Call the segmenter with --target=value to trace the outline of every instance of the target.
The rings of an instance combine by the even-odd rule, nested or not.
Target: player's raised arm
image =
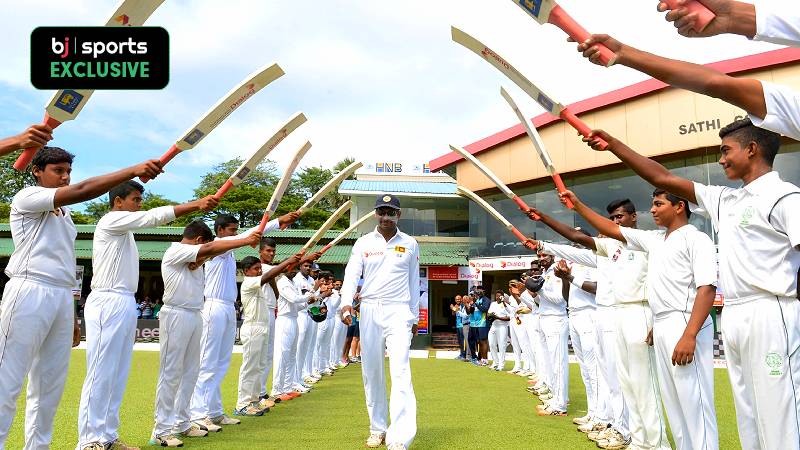
[[[546,225],[554,231],[572,242],[574,242],[596,251],[595,241],[592,238],[569,226],[556,220],[549,216],[534,208],[531,208],[529,216],[534,221],[533,216],[538,216],[540,221]]]
[[[136,177],[144,176],[152,178],[163,172],[159,160],[149,160],[142,163],[108,174],[90,178],[75,184],[68,185],[58,188],[54,197],[54,206],[59,207],[79,203],[96,198],[123,182]],[[69,178],[69,174],[57,173],[67,169],[59,165],[49,164],[45,161],[41,162],[35,157],[32,163],[32,172],[36,178],[57,176],[65,176]],[[40,163],[44,167],[39,167]]]
[[[289,267],[298,266],[303,256],[303,252],[300,252],[286,259],[278,265],[274,266],[268,271],[262,275],[260,282],[262,286],[268,283],[277,277],[282,273],[287,271]]]
[[[582,139],[595,149],[599,150],[598,144],[600,139],[608,144],[606,150],[611,152],[630,168],[646,181],[655,186],[688,200],[692,203],[697,203],[693,182],[672,173],[658,162],[638,154],[624,143],[602,130],[593,130],[590,139]]]
[[[690,10],[687,6],[692,0],[673,0],[671,1],[660,1],[658,5],[658,11],[667,12],[665,19],[673,24],[680,35],[691,38],[708,37],[723,34],[738,34],[751,39],[757,34],[756,9],[753,4],[731,0],[703,0],[702,5],[712,12],[716,17],[698,32],[696,24],[699,19],[699,14],[695,11]]]
[[[585,204],[569,189],[559,195],[563,203],[570,201],[574,206],[574,210],[580,215],[601,234],[620,241],[627,242],[620,231],[620,227],[612,221],[607,218],[600,215]]]
[[[260,242],[261,234],[256,232],[253,232],[245,236],[234,239],[218,239],[202,245],[199,251],[198,250],[197,260],[212,258],[231,250],[249,245],[255,247]]]
[[[0,156],[2,156],[20,149],[33,148],[37,150],[46,145],[52,138],[53,129],[49,126],[45,124],[33,124],[21,133],[17,135],[0,139]]]

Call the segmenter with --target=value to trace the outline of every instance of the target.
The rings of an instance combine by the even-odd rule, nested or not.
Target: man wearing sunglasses
[[[409,353],[411,338],[417,331],[420,293],[419,278],[419,247],[415,239],[399,230],[397,224],[401,215],[399,199],[389,194],[378,196],[375,207],[378,224],[375,230],[359,238],[354,245],[345,273],[341,292],[342,302],[342,320],[349,325],[353,314],[352,301],[359,278],[363,277],[359,323],[362,346],[362,373],[370,425],[370,435],[366,443],[369,448],[379,447],[385,442],[389,450],[404,450],[410,445],[416,433],[416,401],[411,380]],[[384,368],[384,348],[389,355],[392,405],[388,405]]]

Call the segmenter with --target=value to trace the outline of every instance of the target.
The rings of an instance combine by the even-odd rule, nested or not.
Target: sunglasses
[[[385,216],[394,217],[398,215],[399,211],[400,210],[391,209],[388,209],[384,210],[376,210],[376,214],[379,216]]]

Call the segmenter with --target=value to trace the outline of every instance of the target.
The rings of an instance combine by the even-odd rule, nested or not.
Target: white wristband
[[[579,288],[579,289],[583,289],[582,287],[585,281],[586,281],[586,277],[584,276],[581,276],[577,277],[573,277],[572,281],[570,281],[570,285],[571,284]]]

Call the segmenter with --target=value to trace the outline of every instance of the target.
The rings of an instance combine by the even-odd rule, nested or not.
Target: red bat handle
[[[556,5],[552,10],[549,16],[548,22],[560,28],[564,31],[577,43],[582,43],[588,39],[591,35],[566,12],[560,5]],[[607,67],[613,65],[618,56],[604,45],[600,44],[594,45],[599,49],[600,55],[600,61]]]
[[[517,229],[517,228],[512,226],[511,231],[526,247],[532,250],[534,250],[537,248],[528,242],[528,238]]]
[[[565,185],[563,181],[558,173],[553,173],[552,178],[559,194],[563,194],[567,190]],[[574,209],[574,204],[567,198],[565,198],[565,203],[568,209]]]
[[[24,150],[15,162],[13,166],[15,170],[19,171],[23,171],[30,163],[35,155],[37,151],[37,147],[29,147]],[[63,123],[49,116],[50,115],[46,112],[43,120],[43,124],[48,126],[54,129]]]
[[[514,196],[512,200],[516,203],[521,211],[527,215],[529,213],[533,215],[533,220],[540,220],[540,216],[539,215],[532,212],[530,207],[518,196]]]
[[[170,149],[161,156],[160,160],[162,168],[174,158],[178,154],[182,151],[174,144]],[[140,177],[140,181],[143,183],[146,183],[151,179],[147,177]]]
[[[592,130],[588,125],[576,116],[566,107],[560,114],[559,116],[567,122],[582,135],[587,138],[590,136]],[[600,141],[600,146],[601,150],[606,150],[608,144],[603,140],[598,138]]]
[[[328,251],[331,247],[331,245],[329,244],[327,244],[319,251],[323,254]]]
[[[263,234],[265,228],[270,218],[270,214],[267,212],[265,212],[259,225],[256,231],[261,234]],[[255,248],[256,246],[254,245],[251,247]]]
[[[224,196],[233,186],[233,182],[229,179],[222,185],[214,195],[215,200],[220,200],[222,196]]]
[[[686,6],[690,13],[698,15],[693,29],[698,32],[701,32],[716,16],[715,14],[699,1],[694,0],[687,3]],[[678,7],[677,0],[660,0],[668,5],[670,9],[674,9]]]

